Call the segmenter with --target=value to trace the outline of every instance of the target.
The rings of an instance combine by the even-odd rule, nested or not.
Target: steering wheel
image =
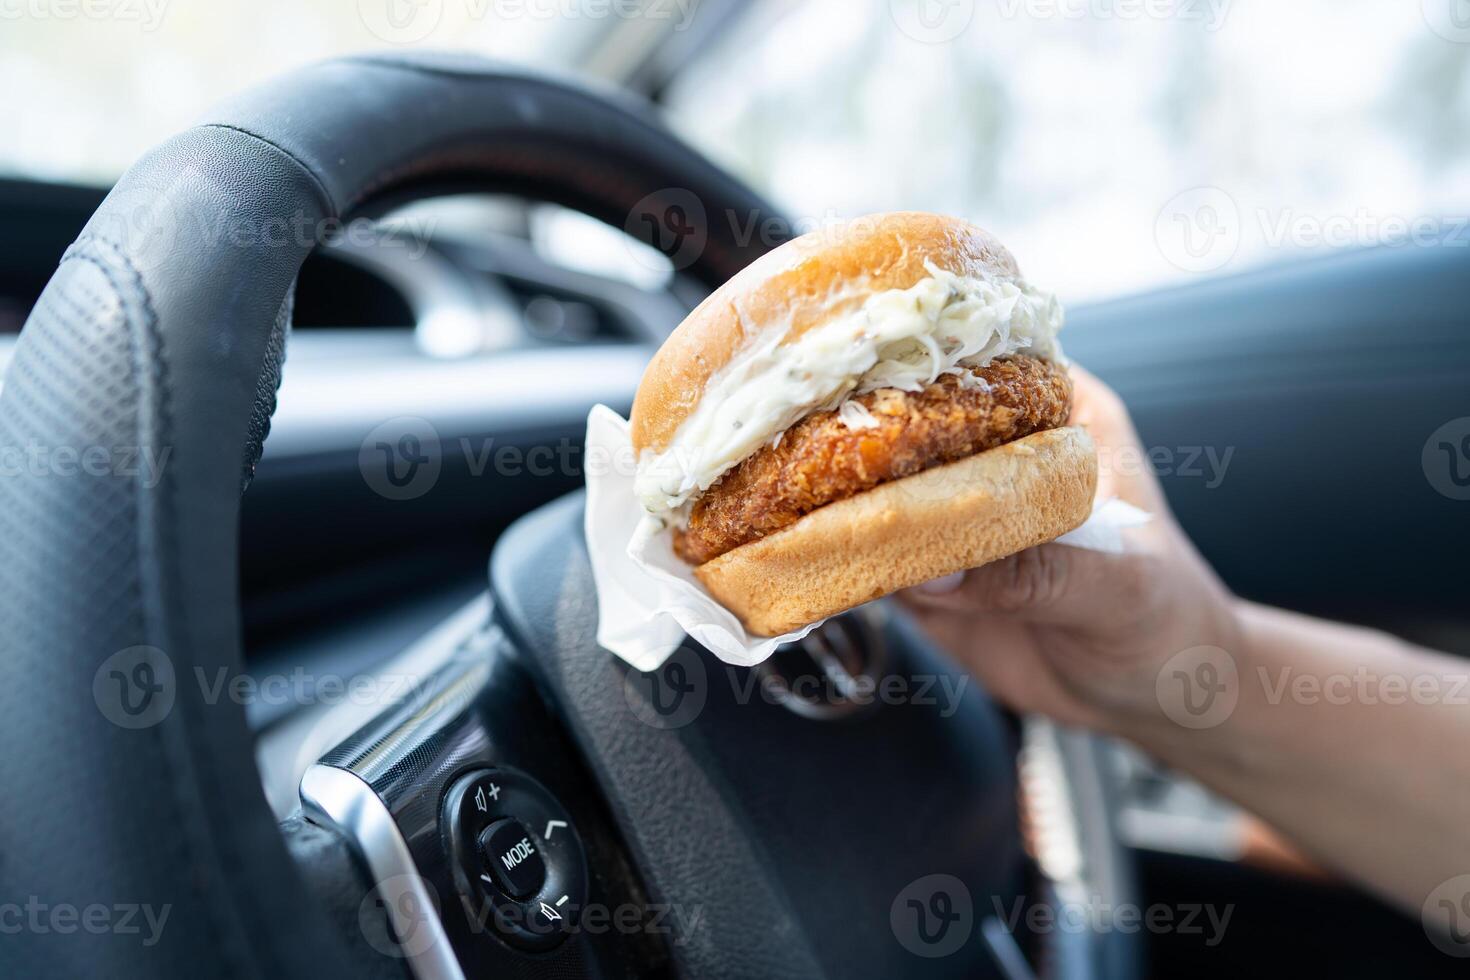
[[[398,56],[332,60],[289,75],[223,105],[207,120],[147,153],[119,182],[63,259],[22,332],[0,398],[0,446],[41,448],[50,466],[6,466],[0,481],[0,644],[8,681],[1,689],[0,898],[25,905],[25,922],[0,944],[0,973],[17,976],[477,976],[463,947],[399,959],[376,952],[358,900],[378,868],[325,801],[281,826],[265,804],[242,706],[195,680],[242,673],[237,541],[241,498],[260,456],[281,374],[296,274],[318,236],[299,233],[412,198],[462,188],[503,190],[576,208],[639,236],[712,287],[774,243],[741,233],[776,213],[755,194],[672,137],[636,103],[462,56]],[[676,727],[640,724],[630,711],[644,687],[594,643],[595,616],[574,497],[533,516],[507,535],[495,555],[493,637],[552,709],[540,722],[575,747],[599,799],[576,855],[591,867],[591,887],[624,873],[646,900],[690,906],[698,920],[642,947],[656,968],[693,976],[879,975],[897,969],[941,975],[1024,975],[995,939],[990,899],[1026,894],[1028,867],[1016,812],[1015,744],[1000,712],[971,688],[946,716],[931,710],[816,723],[770,697],[735,711],[731,693],[711,680],[700,718]],[[325,780],[361,777],[380,798],[412,784],[422,805],[395,807],[384,837],[455,856],[452,831],[409,833],[436,825],[488,771],[519,779],[508,741],[468,736],[408,781],[403,767],[445,741],[436,730],[366,777],[399,742],[365,737],[327,761]],[[844,626],[889,651],[885,669],[958,684],[961,676],[897,618]],[[469,937],[519,977],[594,972],[596,958],[490,936]],[[936,875],[967,886],[965,943],[939,957],[906,932],[927,916],[926,934],[959,922],[960,907],[921,885]],[[556,850],[537,827],[518,846]],[[440,883],[442,895],[465,888],[464,875]]]

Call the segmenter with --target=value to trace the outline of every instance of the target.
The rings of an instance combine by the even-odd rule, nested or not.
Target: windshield
[[[1028,276],[1072,300],[1111,296],[1204,273],[1224,272],[1329,249],[1432,239],[1470,244],[1464,218],[1470,199],[1470,24],[1450,19],[1454,0],[1388,3],[1377,0],[1012,0],[862,4],[843,0],[762,3],[675,86],[671,101],[675,128],[760,187],[810,226],[839,216],[903,208],[965,215],[994,231],[1015,252]]]
[[[1189,276],[1223,273],[1325,249],[1431,240],[1470,242],[1462,220],[1470,182],[1470,25],[1454,17],[1456,0],[1386,3],[1376,0],[777,0],[366,0],[310,5],[294,0],[226,5],[194,0],[0,0],[0,175],[106,185],[145,149],[188,124],[219,97],[304,62],[364,49],[464,48],[531,65],[578,71],[639,89],[661,100],[674,129],[771,197],[803,231],[855,214],[919,208],[964,216],[992,229],[1014,249],[1029,277],[1071,301],[1129,293]]]

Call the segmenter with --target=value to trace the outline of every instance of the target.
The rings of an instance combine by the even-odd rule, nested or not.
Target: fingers
[[[1066,688],[1060,678],[1036,653],[1031,624],[1008,616],[979,614],[971,610],[962,613],[934,607],[929,603],[909,602],[909,607],[928,634],[979,680],[987,692],[1018,712],[1036,712],[1047,715],[1066,725],[1099,728],[1099,716]]]
[[[1085,427],[1094,440],[1099,458],[1099,479],[1098,494],[1100,498],[1116,497],[1164,518],[1169,514],[1167,504],[1124,403],[1110,387],[1074,363],[1069,369],[1074,383],[1074,399],[1071,423]]]
[[[958,572],[921,584],[915,588],[917,592],[927,595],[941,596],[951,592],[958,588],[965,578],[965,572]]]
[[[1049,543],[966,572],[958,581],[952,576],[907,591],[903,598],[918,608],[959,612],[999,614],[1027,622],[1092,628],[1116,615],[1122,604],[1139,603],[1147,575],[1140,567],[1150,559],[1142,554],[1114,555]]]

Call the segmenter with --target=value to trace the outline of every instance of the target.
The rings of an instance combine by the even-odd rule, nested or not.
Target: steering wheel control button
[[[456,779],[445,796],[441,818],[441,831],[464,910],[473,917],[468,930],[475,935],[491,934],[522,951],[540,952],[555,948],[571,930],[587,900],[588,876],[584,851],[570,815],[550,791],[525,773],[504,767],[472,771]]]
[[[537,846],[520,822],[511,817],[494,822],[480,835],[480,849],[485,862],[489,867],[494,880],[503,892],[514,898],[524,898],[535,893],[539,889],[545,878],[545,866]]]

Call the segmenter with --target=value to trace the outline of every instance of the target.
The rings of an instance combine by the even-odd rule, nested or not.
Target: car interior
[[[1164,977],[1449,975],[1458,963],[1426,940],[1422,923],[1295,849],[1254,817],[1125,744],[1004,709],[888,600],[838,616],[753,669],[720,664],[689,639],[663,668],[645,676],[597,646],[597,600],[583,531],[587,412],[600,403],[626,416],[650,354],[709,291],[807,226],[827,202],[793,199],[792,189],[848,179],[814,150],[814,179],[758,184],[737,155],[717,158],[706,137],[731,105],[690,94],[731,58],[765,59],[764,112],[807,112],[814,74],[783,67],[802,17],[840,35],[847,6],[704,1],[682,20],[565,15],[534,26],[567,47],[552,66],[455,35],[456,4],[361,4],[351,31],[285,69],[261,69],[140,149],[112,177],[0,166],[0,395],[3,656],[0,902],[135,909],[138,928],[0,929],[4,975],[473,977]],[[1067,301],[1066,353],[1122,395],[1179,522],[1233,592],[1247,599],[1382,629],[1443,651],[1470,653],[1463,556],[1470,505],[1436,489],[1419,450],[1470,393],[1470,256],[1454,232],[1433,239],[1280,253]],[[935,695],[893,704],[855,696],[855,682],[919,678]],[[963,882],[963,907],[911,897],[934,874]],[[479,850],[490,836],[526,861],[486,871]],[[1119,909],[1168,909],[1170,928],[1131,926]],[[897,1],[860,16],[892,33]],[[411,18],[448,9],[420,38]],[[98,710],[116,683],[124,714]]]

